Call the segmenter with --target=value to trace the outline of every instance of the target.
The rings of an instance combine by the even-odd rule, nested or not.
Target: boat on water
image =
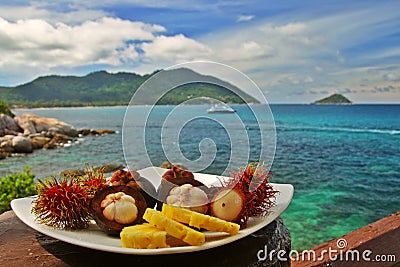
[[[226,105],[215,105],[208,109],[207,108],[207,112],[210,113],[234,113],[237,111]]]

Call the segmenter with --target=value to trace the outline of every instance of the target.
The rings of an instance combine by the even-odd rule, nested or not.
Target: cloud
[[[148,60],[156,62],[159,61],[167,61],[173,63],[192,60],[198,59],[209,56],[211,52],[210,48],[203,44],[192,39],[188,38],[182,34],[179,34],[174,36],[165,36],[163,35],[155,37],[151,42],[143,42],[140,46],[144,53],[144,57]]]
[[[236,21],[239,22],[245,22],[253,20],[255,16],[253,15],[240,15],[238,16]]]
[[[338,93],[343,94],[352,94],[359,93],[359,91],[348,88],[344,88],[346,89],[340,89],[339,88]]]
[[[20,20],[14,23],[0,18],[0,41],[3,45],[0,48],[1,54],[5,56],[0,58],[0,66],[5,66],[19,64],[22,66],[29,66],[43,68],[49,68],[59,66],[74,66],[94,64],[105,64],[116,65],[125,60],[132,60],[136,58],[138,54],[131,42],[140,41],[150,41],[154,39],[156,34],[166,30],[162,26],[105,17],[99,20],[91,21],[87,21],[79,25],[72,26],[62,23],[58,23],[54,26],[44,20],[36,19]]]
[[[314,81],[314,79],[310,76],[308,76],[304,78],[303,82],[306,83],[313,83]]]
[[[343,56],[339,50],[337,50],[336,53],[337,61],[340,63],[345,63],[346,60],[344,56]]]
[[[87,8],[83,7],[60,11],[55,8],[53,10],[49,8],[47,4],[41,4],[34,2],[29,5],[17,6],[18,5],[5,6],[1,6],[0,11],[0,17],[8,21],[12,22],[16,22],[20,20],[38,19],[47,21],[48,23],[55,24],[62,22],[68,24],[77,24],[85,22],[85,21],[99,19],[103,17],[110,16],[103,10]]]
[[[323,68],[319,66],[315,66],[315,68],[314,68],[316,72],[322,72],[323,70]]]
[[[231,45],[227,45],[219,49],[215,48],[214,49],[217,53],[216,57],[224,60],[225,61],[247,61],[252,60],[269,57],[273,55],[273,48],[266,43],[261,44],[255,41],[245,41],[241,43],[235,43],[233,48]]]
[[[394,73],[386,73],[387,74],[384,74],[383,78],[385,79],[383,80],[390,81],[400,81],[400,76]]]
[[[277,30],[277,31],[287,35],[296,34],[302,33],[303,32],[307,29],[307,25],[305,23],[301,22],[292,22],[286,24],[274,26],[273,28]]]
[[[10,77],[20,77],[18,82],[25,82],[27,74],[33,78],[38,74],[80,71],[80,75],[98,69],[149,72],[184,61],[198,59],[218,61],[238,69],[250,77],[275,100],[282,99],[296,91],[302,91],[301,97],[288,100],[295,102],[309,102],[306,98],[315,93],[342,91],[350,91],[354,100],[364,99],[360,95],[391,100],[400,98],[398,92],[388,86],[398,88],[400,80],[399,69],[400,50],[396,37],[399,33],[400,21],[397,9],[388,3],[352,2],[343,9],[340,4],[325,9],[314,3],[296,2],[288,9],[288,4],[274,3],[267,7],[254,5],[250,7],[242,1],[228,1],[170,0],[166,1],[146,0],[131,1],[127,0],[117,1],[73,0],[59,3],[46,0],[17,0],[7,4],[1,4],[0,13],[0,62],[0,85]],[[155,24],[116,18],[121,14],[132,17],[143,11],[149,21],[161,21]],[[193,15],[201,11],[208,11],[209,23],[201,23],[198,17]],[[171,20],[156,18],[160,11],[175,18]],[[184,27],[176,27],[175,23],[181,15],[185,23]]]
[[[222,62],[230,64],[244,72],[258,84],[264,91],[268,91],[273,100],[282,99],[291,92],[291,87],[297,87],[293,90],[306,91],[310,85],[315,88],[327,88],[331,92],[336,91],[340,88],[352,88],[350,93],[361,94],[357,87],[368,78],[368,91],[383,81],[396,81],[400,76],[396,74],[400,67],[396,61],[399,57],[399,49],[391,48],[389,43],[382,44],[387,36],[393,36],[398,32],[400,22],[398,12],[394,11],[389,5],[366,4],[361,7],[346,9],[336,9],[331,12],[313,16],[306,14],[296,13],[296,21],[280,13],[273,18],[259,18],[251,24],[243,24],[239,27],[206,36],[200,41],[209,45],[214,51],[218,51],[216,58]],[[258,44],[257,48],[250,49],[248,54],[242,52],[242,44],[252,42]],[[379,46],[375,44],[377,38],[381,38]],[[295,101],[301,101],[307,98],[300,98]],[[235,60],[236,55],[239,60]]]
[[[304,23],[293,23],[273,24],[270,22],[261,22],[254,24],[247,24],[239,28],[226,29],[222,32],[214,33],[205,36],[200,39],[201,42],[206,44],[216,53],[213,59],[227,64],[231,64],[235,67],[244,71],[262,71],[277,74],[273,79],[277,80],[282,78],[281,73],[289,73],[300,66],[305,71],[304,65],[305,61],[303,58],[307,53],[307,61],[310,57],[309,53],[315,51],[319,43],[318,40],[319,36],[307,36],[307,25]],[[306,76],[306,73],[301,73],[302,76]]]
[[[99,19],[86,21],[76,25],[70,25],[62,22],[52,23],[42,19],[34,19],[18,20],[14,22],[0,18],[0,53],[5,56],[0,57],[0,71],[10,73],[19,72],[23,77],[34,78],[37,74],[50,73],[52,69],[71,71],[75,68],[85,68],[98,65],[103,69],[107,69],[111,71],[135,69],[142,73],[169,66],[178,62],[209,58],[213,52],[209,47],[195,40],[180,34],[170,36],[166,35],[167,29],[161,25],[138,22],[108,17],[104,17]]]
[[[400,87],[396,87],[392,85],[388,85],[390,86],[379,87],[379,86],[374,87],[374,89],[370,92],[377,93],[388,93],[394,91],[398,91],[400,88]]]

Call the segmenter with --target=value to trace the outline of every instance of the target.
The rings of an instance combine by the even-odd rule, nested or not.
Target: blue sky
[[[113,0],[101,2],[92,0],[50,1],[30,1],[18,0],[0,4],[0,85],[17,85],[31,80],[39,76],[52,74],[69,75],[83,75],[98,70],[106,70],[110,72],[126,71],[144,74],[179,63],[195,60],[211,60],[232,66],[249,76],[263,91],[270,103],[308,103],[335,92],[342,93],[355,102],[362,103],[378,102],[387,103],[400,103],[400,1],[276,1],[254,0],[244,1],[156,0],[120,1]]]

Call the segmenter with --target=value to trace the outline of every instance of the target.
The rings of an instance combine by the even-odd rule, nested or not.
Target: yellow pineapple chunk
[[[162,213],[168,217],[179,222],[187,224],[194,227],[201,228],[212,231],[223,232],[229,233],[229,234],[233,235],[238,233],[240,227],[238,224],[230,222],[214,217],[196,212],[186,209],[179,207],[163,204]]]
[[[145,223],[145,224],[136,225],[123,228],[120,234],[121,239],[122,247],[126,248],[147,249],[164,248],[169,247],[166,242],[166,237],[167,233],[158,229],[154,227],[149,224]]]
[[[170,235],[187,243],[194,246],[201,245],[205,242],[205,236],[204,234],[178,222],[166,216],[160,212],[151,208],[147,208],[143,216],[143,218],[151,225],[160,230],[165,231]]]

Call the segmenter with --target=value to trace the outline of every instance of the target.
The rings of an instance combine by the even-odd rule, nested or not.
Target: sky
[[[95,71],[104,70],[113,73],[123,71],[144,74],[180,63],[198,60],[214,61],[231,66],[251,78],[263,92],[270,103],[309,103],[333,93],[341,93],[356,103],[400,103],[400,1],[338,0],[310,1],[228,0],[213,1],[205,0],[112,0],[106,1],[84,0],[56,1],[44,0],[30,1],[24,0],[6,1],[0,0],[0,86],[12,86],[28,82],[40,76],[53,74],[82,76]]]

